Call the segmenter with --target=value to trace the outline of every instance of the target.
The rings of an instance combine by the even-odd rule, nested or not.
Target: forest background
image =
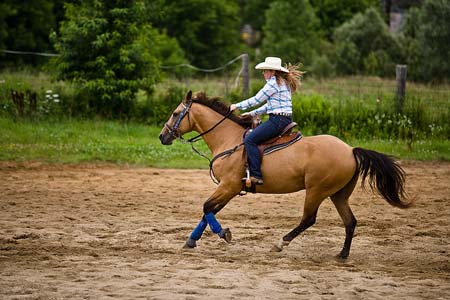
[[[284,62],[301,63],[306,73],[301,91],[294,96],[294,119],[304,134],[333,134],[347,141],[365,145],[407,158],[424,159],[449,159],[450,115],[450,89],[448,83],[450,75],[450,3],[445,0],[386,1],[370,0],[353,1],[323,0],[274,1],[248,0],[221,1],[215,0],[143,0],[129,1],[111,0],[62,1],[56,0],[16,1],[8,0],[0,2],[0,113],[2,160],[42,159],[52,161],[82,161],[103,160],[165,166],[164,161],[176,161],[186,167],[184,151],[161,152],[155,142],[157,131],[188,90],[202,90],[213,96],[222,96],[226,102],[233,103],[253,94],[264,85],[261,75],[252,68],[266,56],[281,56]],[[395,91],[396,65],[407,65],[407,94],[400,107]],[[243,53],[249,54],[251,83],[248,95],[243,91],[240,57]],[[187,166],[199,166],[195,161]]]

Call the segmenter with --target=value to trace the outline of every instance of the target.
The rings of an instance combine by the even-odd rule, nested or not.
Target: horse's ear
[[[186,95],[183,102],[185,103],[191,100],[192,96],[192,92],[193,91],[189,90]]]

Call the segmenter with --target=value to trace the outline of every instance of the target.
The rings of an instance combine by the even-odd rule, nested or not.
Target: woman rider
[[[250,174],[250,179],[254,185],[263,185],[263,178],[261,170],[261,156],[257,146],[262,143],[280,134],[285,127],[292,122],[292,95],[299,87],[301,83],[301,79],[304,72],[300,71],[298,65],[293,65],[289,64],[283,68],[281,58],[275,57],[266,57],[265,61],[256,65],[255,69],[262,69],[266,83],[262,89],[254,96],[248,99],[230,106],[231,111],[236,109],[243,110],[265,104],[243,115],[249,114],[253,117],[259,115],[268,114],[270,119],[258,126],[249,134],[244,138],[244,145],[248,155],[248,162]]]

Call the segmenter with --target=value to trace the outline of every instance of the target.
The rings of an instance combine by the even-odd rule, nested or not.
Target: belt
[[[281,116],[290,117],[293,115],[290,113],[285,113],[281,112],[279,113],[271,113],[268,115],[274,115]]]

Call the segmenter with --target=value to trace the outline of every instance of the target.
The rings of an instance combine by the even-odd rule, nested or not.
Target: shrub
[[[450,37],[450,2],[447,0],[426,0],[423,7],[423,11],[420,17],[420,28],[418,40],[418,47],[422,50],[421,61],[421,65],[424,73],[424,77],[428,79],[439,79],[450,78],[450,49],[449,45]]]
[[[335,70],[334,66],[330,61],[328,57],[324,55],[320,55],[322,56],[316,56],[313,61],[312,64],[309,69],[308,74],[316,78],[322,78],[333,77],[335,74]]]
[[[95,1],[92,0],[66,4],[66,20],[61,23],[60,35],[53,34],[55,47],[61,55],[54,62],[59,74],[59,78],[72,81],[77,85],[78,97],[89,112],[110,118],[128,118],[135,109],[135,96],[139,89],[151,92],[152,87],[160,78],[159,65],[166,60],[173,63],[180,59],[182,53],[175,40],[169,38],[149,25],[146,6],[144,1]]]
[[[293,100],[293,119],[299,124],[300,130],[304,130],[310,134],[320,134],[329,132],[332,116],[332,110],[331,106],[329,102],[325,101],[323,97],[319,95],[314,94],[307,96],[295,96]]]
[[[308,0],[290,1],[276,1],[271,3],[270,7],[266,12],[266,22],[263,28],[265,36],[262,43],[262,51],[265,56],[277,56],[282,57],[284,62],[296,63],[300,62],[306,65],[310,65],[315,54],[320,41],[319,20],[315,14],[313,9]]]
[[[153,124],[158,126],[162,125],[166,122],[170,115],[173,111],[180,103],[184,97],[186,92],[184,88],[179,87],[175,86],[171,86],[165,91],[160,94],[154,94],[150,95],[141,109],[141,118],[151,122]]]
[[[397,40],[389,33],[387,26],[376,9],[370,8],[363,14],[358,14],[353,18],[336,29],[334,33],[334,38],[336,45],[337,67],[337,71],[342,74],[357,74],[361,72],[372,75],[376,75],[391,76],[395,75],[395,69],[392,62],[398,63],[404,61],[403,59],[401,47]]]
[[[299,128],[305,135],[330,134],[346,139],[353,137],[372,139],[376,138],[405,140],[409,143],[416,139],[431,137],[443,137],[448,138],[450,130],[447,120],[449,113],[434,116],[426,112],[425,108],[420,101],[410,101],[401,114],[396,112],[394,106],[394,97],[385,100],[386,104],[369,105],[365,99],[329,99],[320,95],[312,94],[307,96],[301,95],[295,95],[293,103],[293,119],[299,124]]]

